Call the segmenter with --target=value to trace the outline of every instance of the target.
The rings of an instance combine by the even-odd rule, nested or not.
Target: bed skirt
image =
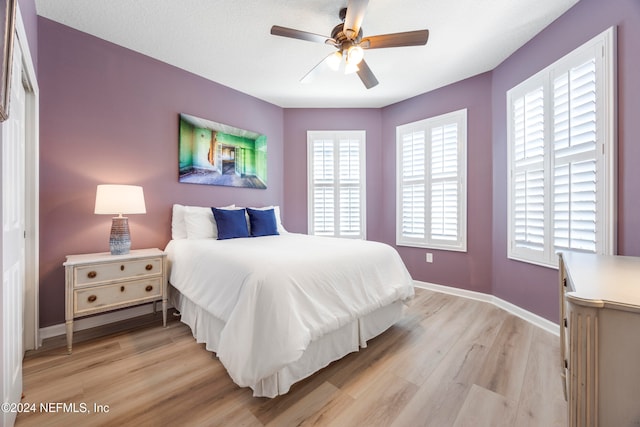
[[[383,332],[398,321],[403,316],[404,304],[400,301],[396,301],[362,317],[342,327],[311,342],[303,354],[297,361],[285,366],[272,375],[251,386],[254,397],[268,397],[272,398],[287,393],[293,384],[309,376],[333,362],[349,354],[367,346],[367,341]],[[217,352],[220,335],[225,323],[211,314],[187,298],[170,285],[170,298],[173,305],[181,314],[181,321],[190,327],[194,337],[198,343],[204,343],[207,351]]]

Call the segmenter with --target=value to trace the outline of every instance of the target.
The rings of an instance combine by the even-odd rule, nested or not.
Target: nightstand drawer
[[[123,282],[116,284],[94,287],[88,287],[74,291],[74,313],[80,315],[86,312],[90,312],[97,309],[102,310],[112,307],[131,305],[137,304],[148,299],[156,299],[162,295],[162,277],[157,277],[127,282]]]
[[[114,262],[82,266],[77,266],[74,271],[75,277],[75,286],[78,287],[86,285],[92,285],[111,281],[126,278],[134,278],[162,274],[162,257],[153,258],[134,260],[125,260],[118,262]]]

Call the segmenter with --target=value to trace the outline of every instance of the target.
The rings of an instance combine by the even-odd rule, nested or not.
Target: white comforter
[[[412,280],[397,252],[388,245],[376,242],[318,237],[290,233],[277,236],[224,240],[171,240],[166,249],[170,263],[170,282],[185,296],[226,323],[220,337],[217,355],[234,381],[241,386],[252,386],[300,357],[311,341],[385,305],[414,296]]]

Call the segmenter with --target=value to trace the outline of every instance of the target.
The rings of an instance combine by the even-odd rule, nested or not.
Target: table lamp
[[[123,216],[123,214],[144,214],[146,211],[142,186],[124,185],[98,185],[97,188],[94,214],[117,214],[118,216],[112,218],[112,224],[109,243],[110,249],[112,255],[123,255],[129,253],[131,245],[130,235],[128,223],[128,218]]]

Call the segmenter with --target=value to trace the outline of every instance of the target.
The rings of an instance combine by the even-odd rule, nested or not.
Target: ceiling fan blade
[[[325,70],[329,70],[331,68],[329,64],[331,60],[336,54],[336,52],[333,52],[326,57],[310,70],[300,81],[300,82],[305,84],[312,83],[316,78],[318,76],[324,72]]]
[[[335,46],[335,40],[329,37],[313,33],[298,30],[274,25],[271,29],[270,33],[273,35],[297,39],[313,42],[330,44]]]
[[[367,64],[363,59],[358,65],[359,69],[357,73],[363,83],[367,89],[369,89],[375,86],[379,83],[377,79]]]
[[[397,47],[426,45],[429,35],[429,30],[418,30],[416,31],[412,31],[406,32],[372,36],[364,38],[359,45],[364,49],[371,49]]]
[[[344,32],[347,37],[352,40],[356,38],[359,32],[366,9],[368,4],[368,0],[349,0],[348,3],[344,24]]]

